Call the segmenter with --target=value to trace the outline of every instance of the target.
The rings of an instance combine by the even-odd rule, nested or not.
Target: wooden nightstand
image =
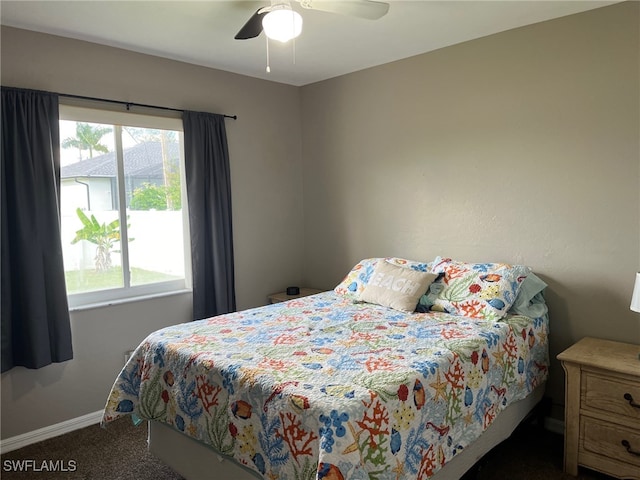
[[[566,374],[565,379],[565,430],[564,471],[572,475],[577,475],[579,465],[619,478],[640,480],[640,359],[640,346],[586,337],[558,355]]]
[[[281,292],[269,295],[268,298],[271,304],[282,302],[289,300],[303,297],[323,292],[321,290],[310,288],[300,288],[300,293],[296,295],[287,295],[286,292]]]

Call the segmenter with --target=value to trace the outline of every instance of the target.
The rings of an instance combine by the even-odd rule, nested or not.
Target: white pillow
[[[359,297],[360,301],[376,304],[407,312],[414,312],[419,299],[427,290],[430,284],[437,278],[436,274],[418,271],[395,265],[385,261],[381,261],[376,266],[368,282]]]

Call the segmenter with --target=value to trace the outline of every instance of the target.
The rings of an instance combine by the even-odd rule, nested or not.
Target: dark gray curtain
[[[60,168],[58,98],[56,94],[2,87],[1,166],[0,179],[1,217],[1,368],[2,373],[16,366],[39,368],[54,362],[66,361],[73,357],[70,322],[66,292],[60,232],[59,205]]]
[[[183,115],[187,193],[190,225],[193,283],[193,313],[195,319],[207,318],[215,315],[236,311],[235,292],[231,203],[230,170],[224,115],[185,111]]]

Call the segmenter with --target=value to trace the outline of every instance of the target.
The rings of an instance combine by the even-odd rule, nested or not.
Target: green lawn
[[[122,267],[114,267],[106,271],[100,272],[92,269],[67,271],[65,273],[67,292],[70,294],[113,288],[123,287]],[[182,277],[173,276],[158,272],[135,268],[131,268],[131,283],[133,286],[178,279]]]

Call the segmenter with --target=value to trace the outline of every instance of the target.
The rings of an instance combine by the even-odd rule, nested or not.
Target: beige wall
[[[2,440],[102,410],[104,406],[112,384],[124,364],[124,353],[133,349],[150,333],[160,328],[184,321],[191,313],[191,295],[183,294],[151,300],[71,313],[71,325],[73,338],[74,358],[70,361],[51,365],[35,370],[18,367],[2,374],[1,394],[2,424]]]
[[[639,2],[621,4],[518,29],[311,85],[302,88],[305,225],[305,281],[315,287],[333,287],[361,257],[395,255],[425,261],[441,255],[472,262],[497,261],[528,264],[548,283],[552,356],[586,335],[640,343],[640,316],[628,310],[635,272],[640,266],[639,35]],[[549,390],[555,403],[563,403],[563,372],[554,360]]]
[[[238,119],[226,122],[230,155],[237,299],[239,309],[265,304],[268,295],[300,282],[302,274],[302,238],[303,234],[301,145],[299,88],[93,44],[6,27],[2,27],[1,72],[2,85],[121,100],[186,109],[238,115]],[[150,332],[164,326],[191,319],[190,294],[72,314],[72,329],[75,353],[75,360],[33,371],[17,368],[2,375],[2,439],[8,438],[103,409],[109,389],[123,363],[124,352],[134,347]]]

